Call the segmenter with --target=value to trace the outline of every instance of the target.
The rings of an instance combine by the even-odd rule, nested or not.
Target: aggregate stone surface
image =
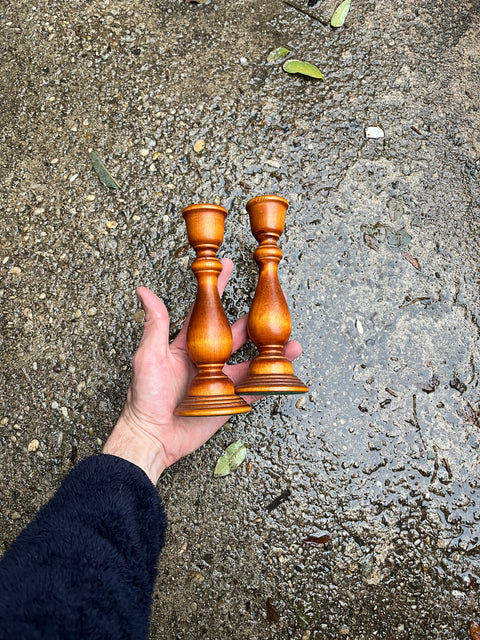
[[[204,5],[171,0],[16,1],[0,9],[0,118],[1,272],[0,539],[5,550],[78,460],[100,451],[122,407],[131,372],[130,362],[142,332],[134,289],[144,284],[162,296],[170,310],[173,338],[196,294],[181,209],[197,201],[219,202],[229,209],[221,255],[231,257],[237,265],[223,299],[231,321],[248,311],[257,277],[245,203],[256,194],[277,193],[289,199],[280,276],[292,313],[292,335],[304,346],[295,371],[311,388],[304,401],[296,397],[263,398],[247,416],[235,418],[205,446],[167,471],[158,486],[169,516],[168,541],[160,561],[151,625],[151,639],[245,638],[467,640],[469,623],[480,621],[478,585],[480,581],[479,340],[480,5],[478,0],[354,1],[344,28],[333,30],[328,24],[336,2],[295,2],[311,16],[277,0],[214,0]],[[268,51],[286,45],[295,57],[319,65],[326,82],[285,74],[280,63],[266,63]],[[248,443],[247,464],[225,478],[212,478],[216,459],[234,439]],[[107,189],[98,181],[87,154],[94,148],[123,188]],[[366,139],[366,127],[381,127],[384,138]],[[308,536],[327,542],[314,546]]]

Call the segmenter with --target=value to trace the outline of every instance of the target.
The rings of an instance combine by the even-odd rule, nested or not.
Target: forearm
[[[52,640],[68,637],[110,639],[129,638],[139,640],[147,635],[158,557],[163,545],[166,520],[162,504],[155,489],[141,469],[124,460],[110,455],[101,455],[84,460],[67,476],[59,490],[13,544],[0,563],[0,637],[19,638],[30,640],[48,638]]]

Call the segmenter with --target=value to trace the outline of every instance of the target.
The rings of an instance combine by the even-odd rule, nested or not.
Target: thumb
[[[168,312],[162,300],[146,287],[140,287],[136,290],[136,294],[143,307],[145,314],[143,334],[141,341],[140,346],[156,353],[162,353],[169,349],[169,317]]]

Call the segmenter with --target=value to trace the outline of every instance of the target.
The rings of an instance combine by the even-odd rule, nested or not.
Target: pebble
[[[142,309],[137,309],[134,314],[134,319],[138,324],[142,324],[144,320],[145,314],[144,310]]]
[[[43,292],[39,294],[38,297],[40,300],[44,300],[46,297],[46,293]]]
[[[80,309],[76,309],[74,313],[74,315],[75,319],[79,319],[81,317],[82,313]]]
[[[140,151],[140,155],[144,156],[142,157],[146,157],[148,156],[150,152],[149,149],[145,148],[142,148]]]
[[[93,194],[88,194],[86,197],[86,201],[91,202],[95,200],[96,196]]]
[[[38,440],[37,439],[33,439],[28,445],[28,451],[31,452],[36,452],[39,448],[40,444]]]
[[[198,609],[198,606],[196,602],[191,602],[189,606],[190,609],[192,613],[196,613]]]
[[[57,401],[52,401],[51,406],[52,409],[57,409],[58,407],[59,406]]]
[[[45,212],[45,208],[41,207],[34,209],[34,214],[41,214]]]
[[[8,417],[4,417],[0,420],[0,424],[3,425],[7,425],[9,421],[9,418]]]
[[[371,126],[365,128],[365,137],[368,139],[380,139],[386,137],[382,128],[377,126]]]
[[[78,174],[72,174],[74,175],[70,176],[69,181],[71,183],[72,183],[78,178]]]
[[[200,153],[205,148],[206,144],[204,140],[199,139],[199,140],[196,141],[194,145],[194,150],[196,153]]]
[[[23,313],[26,318],[31,319],[32,319],[33,315],[32,310],[31,308],[25,308]]]
[[[111,221],[107,221],[106,224],[107,228],[111,229],[115,229],[118,225],[118,222],[113,220],[109,220]]]
[[[11,442],[16,443],[17,441],[17,439],[15,435],[12,435],[10,438]]]
[[[152,157],[152,160],[155,161],[161,156],[160,152],[155,152]]]
[[[97,437],[96,442],[98,446],[102,446],[103,443],[101,439],[99,437],[98,439]]]
[[[21,514],[15,511],[11,515],[12,520],[17,520],[21,518]]]
[[[87,310],[87,314],[88,316],[92,316],[96,315],[97,311],[96,307],[92,307]]]
[[[151,165],[150,163],[149,170],[150,172],[154,172],[158,169],[156,169],[156,166],[153,162]]]
[[[305,404],[306,402],[306,398],[303,396],[297,400],[296,405],[295,405],[297,409],[301,409]]]
[[[77,386],[77,391],[80,392],[86,387],[86,385],[85,381],[81,381]]]
[[[68,418],[68,411],[67,407],[63,406],[65,407],[61,407],[60,412],[61,410],[62,415],[66,418]]]
[[[16,266],[11,269],[10,273],[14,275],[18,275],[22,272],[21,271],[20,267]]]

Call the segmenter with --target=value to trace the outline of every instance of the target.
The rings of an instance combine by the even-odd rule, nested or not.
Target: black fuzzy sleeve
[[[158,558],[164,543],[166,516],[157,491],[145,473],[135,465],[112,455],[98,455],[83,460],[64,480],[56,494],[39,512],[30,525],[21,533],[0,562],[0,638],[24,640],[124,639],[139,640],[147,637]]]

